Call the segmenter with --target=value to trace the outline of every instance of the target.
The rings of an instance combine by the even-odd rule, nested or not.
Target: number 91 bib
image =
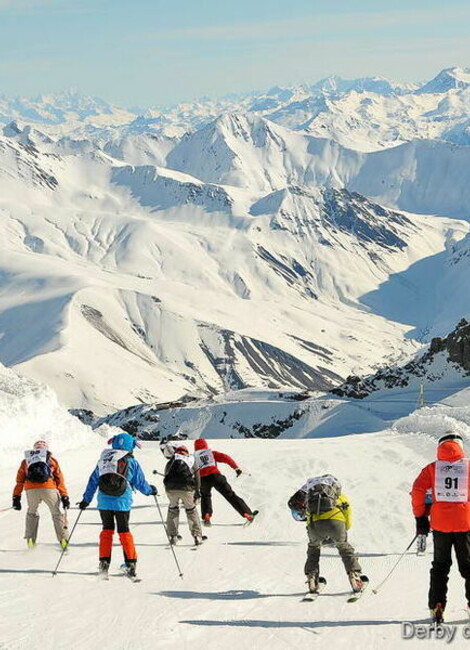
[[[456,462],[436,461],[435,482],[434,490],[435,492],[435,500],[438,502],[468,502],[468,486],[469,460],[465,458]]]

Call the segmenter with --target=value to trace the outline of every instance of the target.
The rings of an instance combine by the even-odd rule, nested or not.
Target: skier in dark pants
[[[460,573],[465,581],[465,595],[470,609],[470,461],[465,457],[461,435],[448,432],[438,440],[437,460],[427,465],[414,482],[411,493],[413,513],[416,519],[416,531],[418,535],[427,535],[431,527],[433,532],[434,554],[430,577],[430,584],[428,596],[428,603],[432,619],[437,622],[442,622],[447,600],[447,584],[452,561],[451,552],[454,547]],[[426,512],[426,491],[432,489],[432,503],[430,513],[430,522]]]
[[[214,487],[229,502],[236,511],[248,521],[251,522],[258,511],[252,511],[242,498],[237,495],[233,490],[225,477],[219,470],[217,466],[217,462],[227,463],[235,471],[238,477],[242,472],[235,461],[229,456],[220,452],[209,449],[206,439],[200,438],[195,440],[195,456],[196,465],[199,470],[201,482],[201,507],[202,517],[204,525],[210,525],[213,512],[212,503],[211,491]]]

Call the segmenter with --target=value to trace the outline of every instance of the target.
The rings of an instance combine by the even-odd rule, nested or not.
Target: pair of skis
[[[327,584],[325,577],[320,577],[319,580],[317,591],[313,592],[307,591],[302,600],[302,602],[314,602],[319,596],[325,588]],[[366,575],[361,575],[362,587],[359,591],[353,591],[351,595],[348,597],[346,602],[351,603],[357,602],[363,595],[367,588],[369,584],[369,580]]]

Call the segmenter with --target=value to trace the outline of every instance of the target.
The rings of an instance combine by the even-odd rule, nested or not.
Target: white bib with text
[[[455,462],[436,461],[435,470],[435,486],[434,486],[436,502],[468,502],[468,496],[469,460],[465,458]]]
[[[118,467],[118,461],[129,453],[128,451],[124,450],[107,449],[102,451],[98,464],[99,475],[101,476],[105,474],[112,473],[119,474]]]
[[[175,453],[173,457],[174,460],[182,460],[188,467],[192,472],[194,466],[195,460],[193,456],[191,455],[185,456],[187,455],[183,454]]]
[[[196,463],[197,468],[200,469],[211,467],[216,465],[216,463],[213,452],[209,449],[203,449],[195,451],[194,455]]]
[[[26,463],[28,468],[33,464],[39,462],[47,463],[47,449],[41,448],[43,449],[32,450],[28,450],[24,451]]]

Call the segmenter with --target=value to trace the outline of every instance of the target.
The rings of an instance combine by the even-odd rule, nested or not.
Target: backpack
[[[122,496],[125,492],[128,484],[127,475],[131,453],[121,450],[108,449],[103,451],[98,463],[99,475],[98,487],[101,492],[106,495],[116,497]]]
[[[302,489],[298,489],[289,499],[287,504],[290,510],[293,517],[297,521],[306,521],[306,493]]]
[[[25,453],[28,466],[26,475],[26,479],[31,482],[40,484],[48,481],[52,476],[52,471],[50,465],[50,461],[51,453],[44,450],[33,450]]]
[[[306,502],[307,510],[310,514],[317,515],[327,512],[336,508],[337,500],[341,493],[341,486],[338,480],[333,476],[328,474],[310,479],[307,484],[307,497]]]
[[[195,487],[195,480],[193,472],[188,462],[188,457],[176,453],[169,462],[165,471],[165,475],[163,482],[166,488],[171,489],[190,489]]]

